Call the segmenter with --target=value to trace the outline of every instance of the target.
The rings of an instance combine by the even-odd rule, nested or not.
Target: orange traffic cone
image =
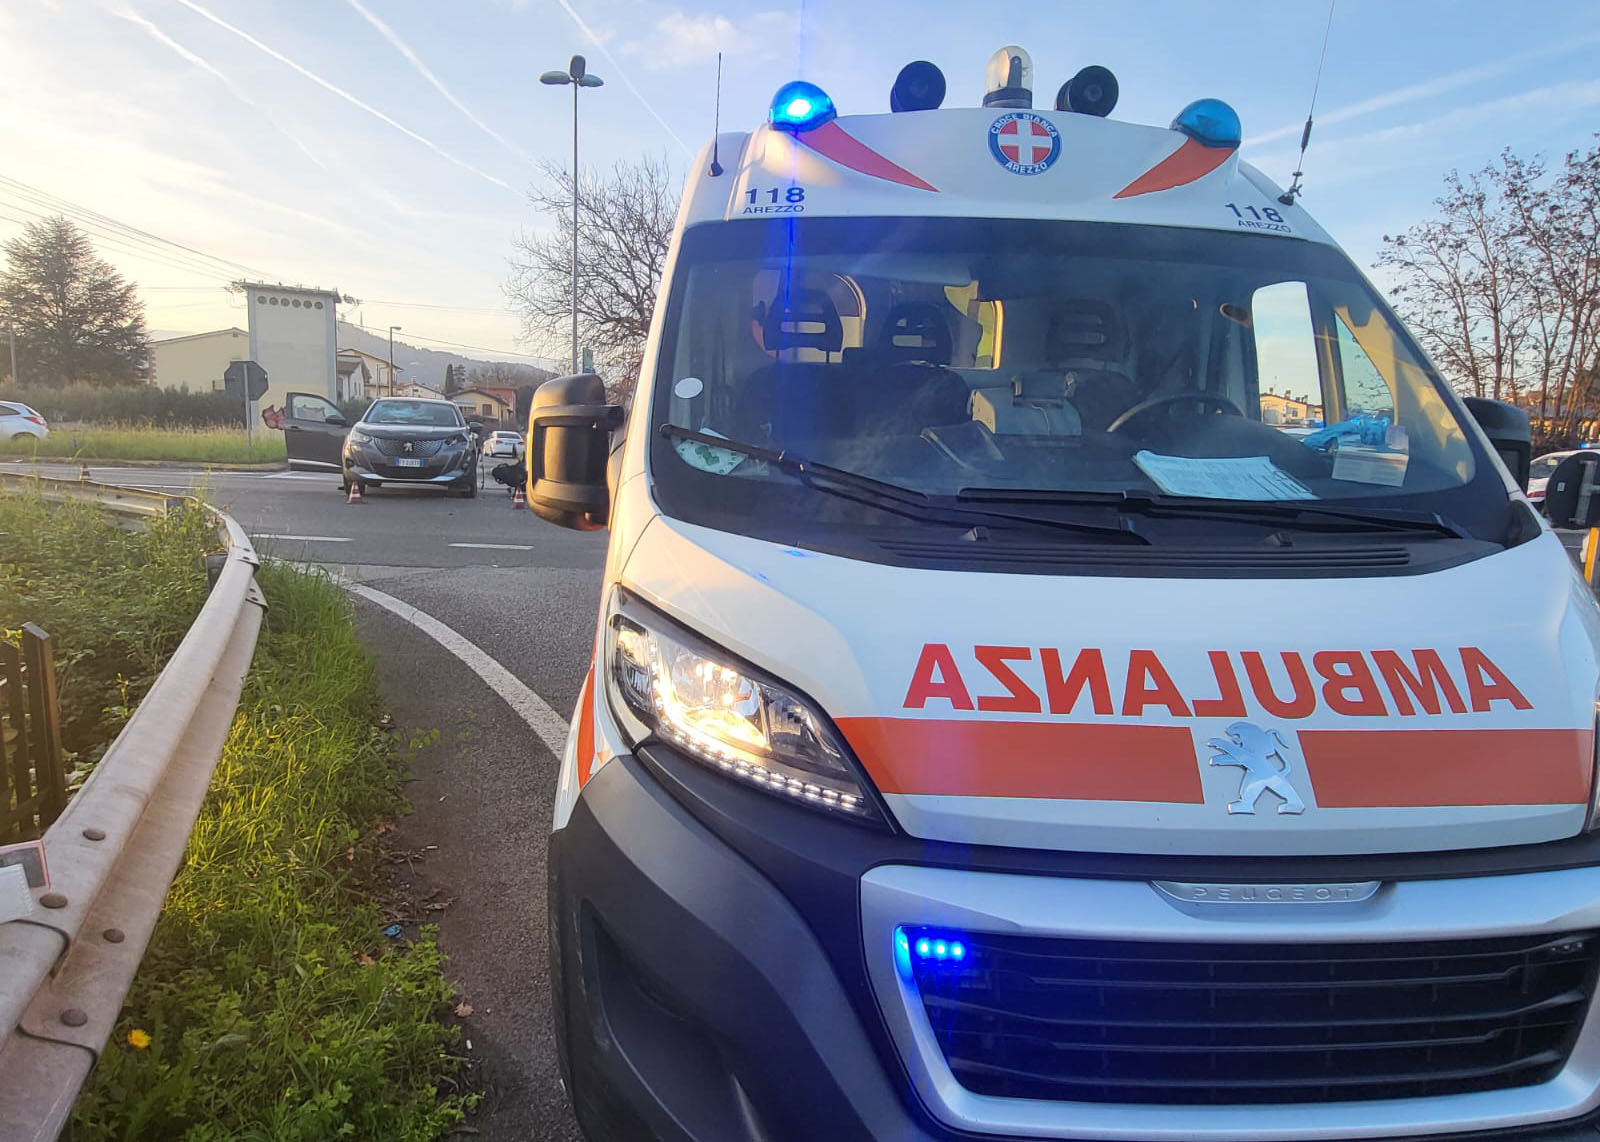
[[[362,485],[357,482],[352,482],[349,486],[348,498],[347,502],[355,504],[364,503]]]
[[[522,487],[519,486],[514,489],[512,508],[522,508],[526,506],[526,499],[524,491]]]

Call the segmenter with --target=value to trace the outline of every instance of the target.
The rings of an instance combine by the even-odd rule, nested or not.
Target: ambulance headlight
[[[864,790],[848,751],[828,718],[805,698],[643,607],[625,599],[615,604],[607,622],[605,677],[609,705],[633,745],[653,737],[712,769],[786,799],[858,819],[881,821],[879,812]]]
[[[802,81],[794,81],[782,86],[774,96],[768,118],[773,127],[797,133],[802,133],[819,127],[834,119],[837,113],[832,100],[818,86]]]
[[[1194,102],[1185,107],[1172,122],[1170,127],[1209,147],[1239,147],[1242,137],[1242,129],[1238,115],[1230,105],[1218,99],[1206,98]]]

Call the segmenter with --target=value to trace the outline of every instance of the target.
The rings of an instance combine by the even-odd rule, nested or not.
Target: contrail
[[[347,0],[348,4],[399,52],[432,87],[477,127],[521,159],[529,163],[533,162],[532,156],[495,130],[480,118],[445,86],[412,49],[393,29],[362,4],[360,0]]]
[[[691,159],[695,153],[673,130],[633,83],[617,60],[585,22],[568,0],[556,0],[562,8],[605,58],[615,74],[673,140]]]
[[[320,169],[327,171],[327,165],[304,144],[302,140],[277,120],[268,109],[250,98],[223,72],[198,55],[177,42],[132,8],[113,9],[113,14],[136,25],[195,67],[213,76],[224,84],[237,99],[260,114]]]
[[[209,21],[244,40],[259,50],[320,86],[421,144],[448,161],[485,180],[508,190],[513,190],[510,184],[468,163],[445,150],[430,140],[344,90],[331,83],[242,30],[228,23],[192,0],[176,1]]]

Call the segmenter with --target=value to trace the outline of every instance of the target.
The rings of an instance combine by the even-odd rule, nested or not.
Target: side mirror
[[[609,515],[610,491],[607,472],[611,432],[623,422],[622,406],[608,404],[603,381],[595,374],[579,374],[546,381],[533,395],[525,460],[528,476],[527,500],[531,509],[542,518],[570,529],[591,530],[606,527]]]
[[[329,413],[325,419],[325,423],[339,427],[347,427],[350,423],[348,419],[342,414],[338,413]]]
[[[1547,481],[1545,509],[1552,526],[1559,528],[1588,528],[1600,525],[1600,451],[1578,451],[1559,463]]]
[[[1488,437],[1490,443],[1521,489],[1527,491],[1532,447],[1530,421],[1526,412],[1514,405],[1486,398],[1466,397],[1462,401]]]

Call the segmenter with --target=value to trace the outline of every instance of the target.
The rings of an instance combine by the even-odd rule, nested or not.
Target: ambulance
[[[717,134],[690,170],[636,393],[622,408],[593,374],[554,379],[537,392],[530,423],[528,501],[547,521],[610,532],[593,656],[562,759],[548,859],[551,995],[565,1090],[591,1139],[736,1140],[1019,1140],[1593,1139],[1600,1128],[1600,840],[1594,808],[1600,611],[1558,538],[1526,501],[1529,423],[1514,407],[1457,398],[1368,280],[1288,191],[1239,159],[1240,118],[1221,100],[1191,102],[1165,127],[1112,120],[1116,77],[1087,67],[1036,108],[1031,59],[1013,46],[992,59],[979,106],[944,106],[944,75],[920,60],[894,82],[888,111],[848,114],[811,83],[783,85],[758,130]]]

